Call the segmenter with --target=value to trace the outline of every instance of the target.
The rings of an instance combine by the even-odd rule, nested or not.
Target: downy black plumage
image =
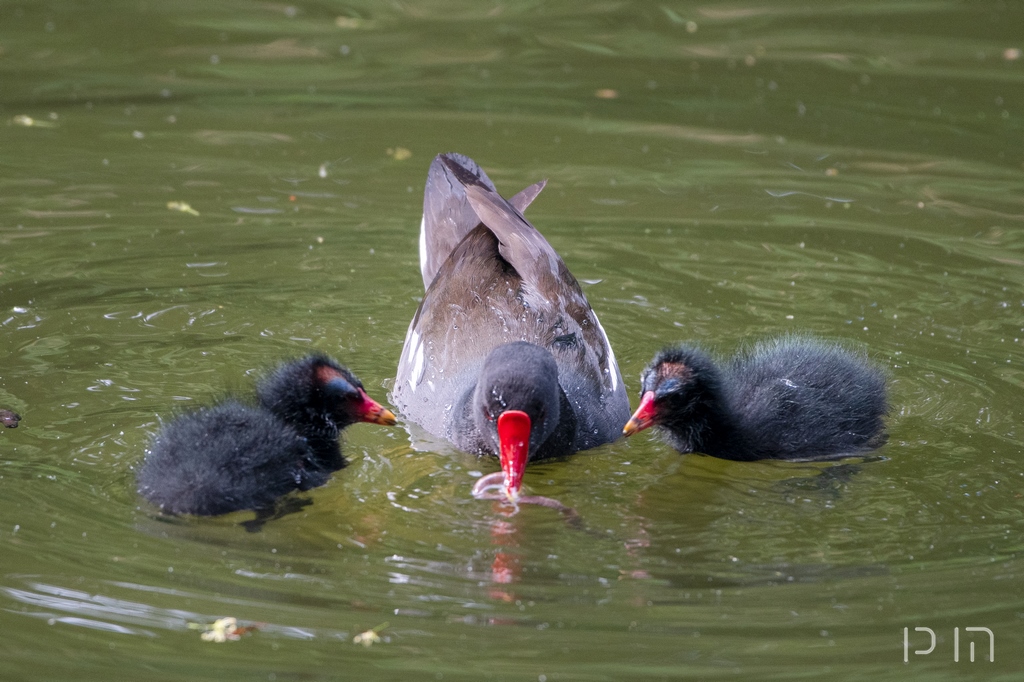
[[[332,473],[346,465],[338,444],[339,433],[349,424],[360,421],[394,425],[394,415],[369,398],[353,373],[319,352],[281,365],[257,384],[257,404],[249,405],[234,398],[175,417],[153,437],[138,475],[138,492],[167,514],[215,515],[243,509],[266,510],[281,496],[294,490],[306,490],[325,484]]]
[[[886,442],[883,417],[887,412],[886,379],[879,369],[836,344],[800,337],[786,337],[756,344],[752,350],[719,367],[700,347],[686,345],[668,348],[658,353],[642,374],[641,404],[624,430],[627,436],[650,426],[661,426],[669,441],[679,452],[699,452],[724,459],[739,460],[781,459],[796,460],[824,459],[869,451]]]

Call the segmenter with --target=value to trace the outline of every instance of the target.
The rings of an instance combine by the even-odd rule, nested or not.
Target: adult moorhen
[[[357,421],[394,425],[395,415],[367,396],[360,381],[349,371],[325,355],[316,353],[281,365],[257,384],[257,405],[247,405],[231,397],[214,406],[183,414],[161,428],[151,441],[138,476],[138,491],[163,511],[172,514],[216,515],[246,509],[261,511],[271,508],[279,497],[293,490],[306,490],[325,484],[332,472],[346,465],[337,443],[341,430]]]
[[[557,253],[521,213],[545,185],[539,182],[505,201],[486,175],[472,160],[457,154],[442,154],[431,163],[426,186],[420,244],[421,269],[427,289],[409,327],[391,398],[404,417],[469,452],[500,455],[506,498],[517,499],[527,461],[569,454],[615,440],[629,416],[628,399],[612,349],[580,286]]]
[[[756,344],[751,351],[720,367],[701,349],[687,345],[661,350],[642,374],[641,404],[622,432],[628,436],[654,425],[662,427],[672,445],[682,453],[697,452],[725,459],[748,461],[766,459],[802,460],[825,459],[860,453],[882,446],[886,440],[883,418],[887,412],[886,381],[882,371],[836,344],[801,337],[785,337]]]

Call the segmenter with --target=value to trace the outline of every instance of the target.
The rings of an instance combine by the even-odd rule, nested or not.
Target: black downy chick
[[[662,427],[672,445],[681,452],[699,452],[719,458],[746,461],[766,459],[805,460],[834,458],[869,451],[886,443],[883,417],[887,414],[886,381],[882,371],[837,345],[803,337],[785,337],[757,344],[748,354],[740,355],[721,368],[700,348],[685,345],[661,350],[642,374],[641,404],[623,431],[628,436],[654,425]]]
[[[163,511],[172,514],[216,515],[244,509],[265,510],[272,507],[278,498],[294,490],[306,490],[325,484],[332,473],[346,465],[337,442],[342,429],[357,421],[394,425],[395,415],[367,396],[358,378],[325,354],[312,354],[301,359],[284,363],[257,384],[257,405],[247,405],[234,398],[174,418],[153,437],[137,479],[139,492]]]

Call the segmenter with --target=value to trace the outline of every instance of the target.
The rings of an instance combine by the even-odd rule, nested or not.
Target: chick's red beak
[[[396,422],[396,417],[392,412],[372,399],[361,389],[359,389],[359,396],[355,411],[356,417],[360,421],[384,425],[394,425]]]
[[[524,412],[516,410],[509,410],[498,416],[497,427],[500,449],[500,460],[502,469],[505,475],[504,492],[511,499],[518,497],[526,464],[528,459],[531,427],[530,417]]]
[[[640,405],[625,426],[622,433],[627,437],[645,429],[657,423],[657,410],[655,404],[655,395],[653,391],[647,391],[642,397]]]

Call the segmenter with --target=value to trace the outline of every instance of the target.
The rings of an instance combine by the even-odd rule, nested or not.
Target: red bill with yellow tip
[[[637,409],[623,429],[623,435],[627,437],[656,424],[657,420],[657,412],[655,404],[655,395],[653,391],[647,391],[642,397],[639,407]]]
[[[372,399],[361,389],[359,389],[359,402],[356,408],[356,415],[360,421],[384,425],[392,425],[396,424],[396,418],[393,412],[378,403]]]

